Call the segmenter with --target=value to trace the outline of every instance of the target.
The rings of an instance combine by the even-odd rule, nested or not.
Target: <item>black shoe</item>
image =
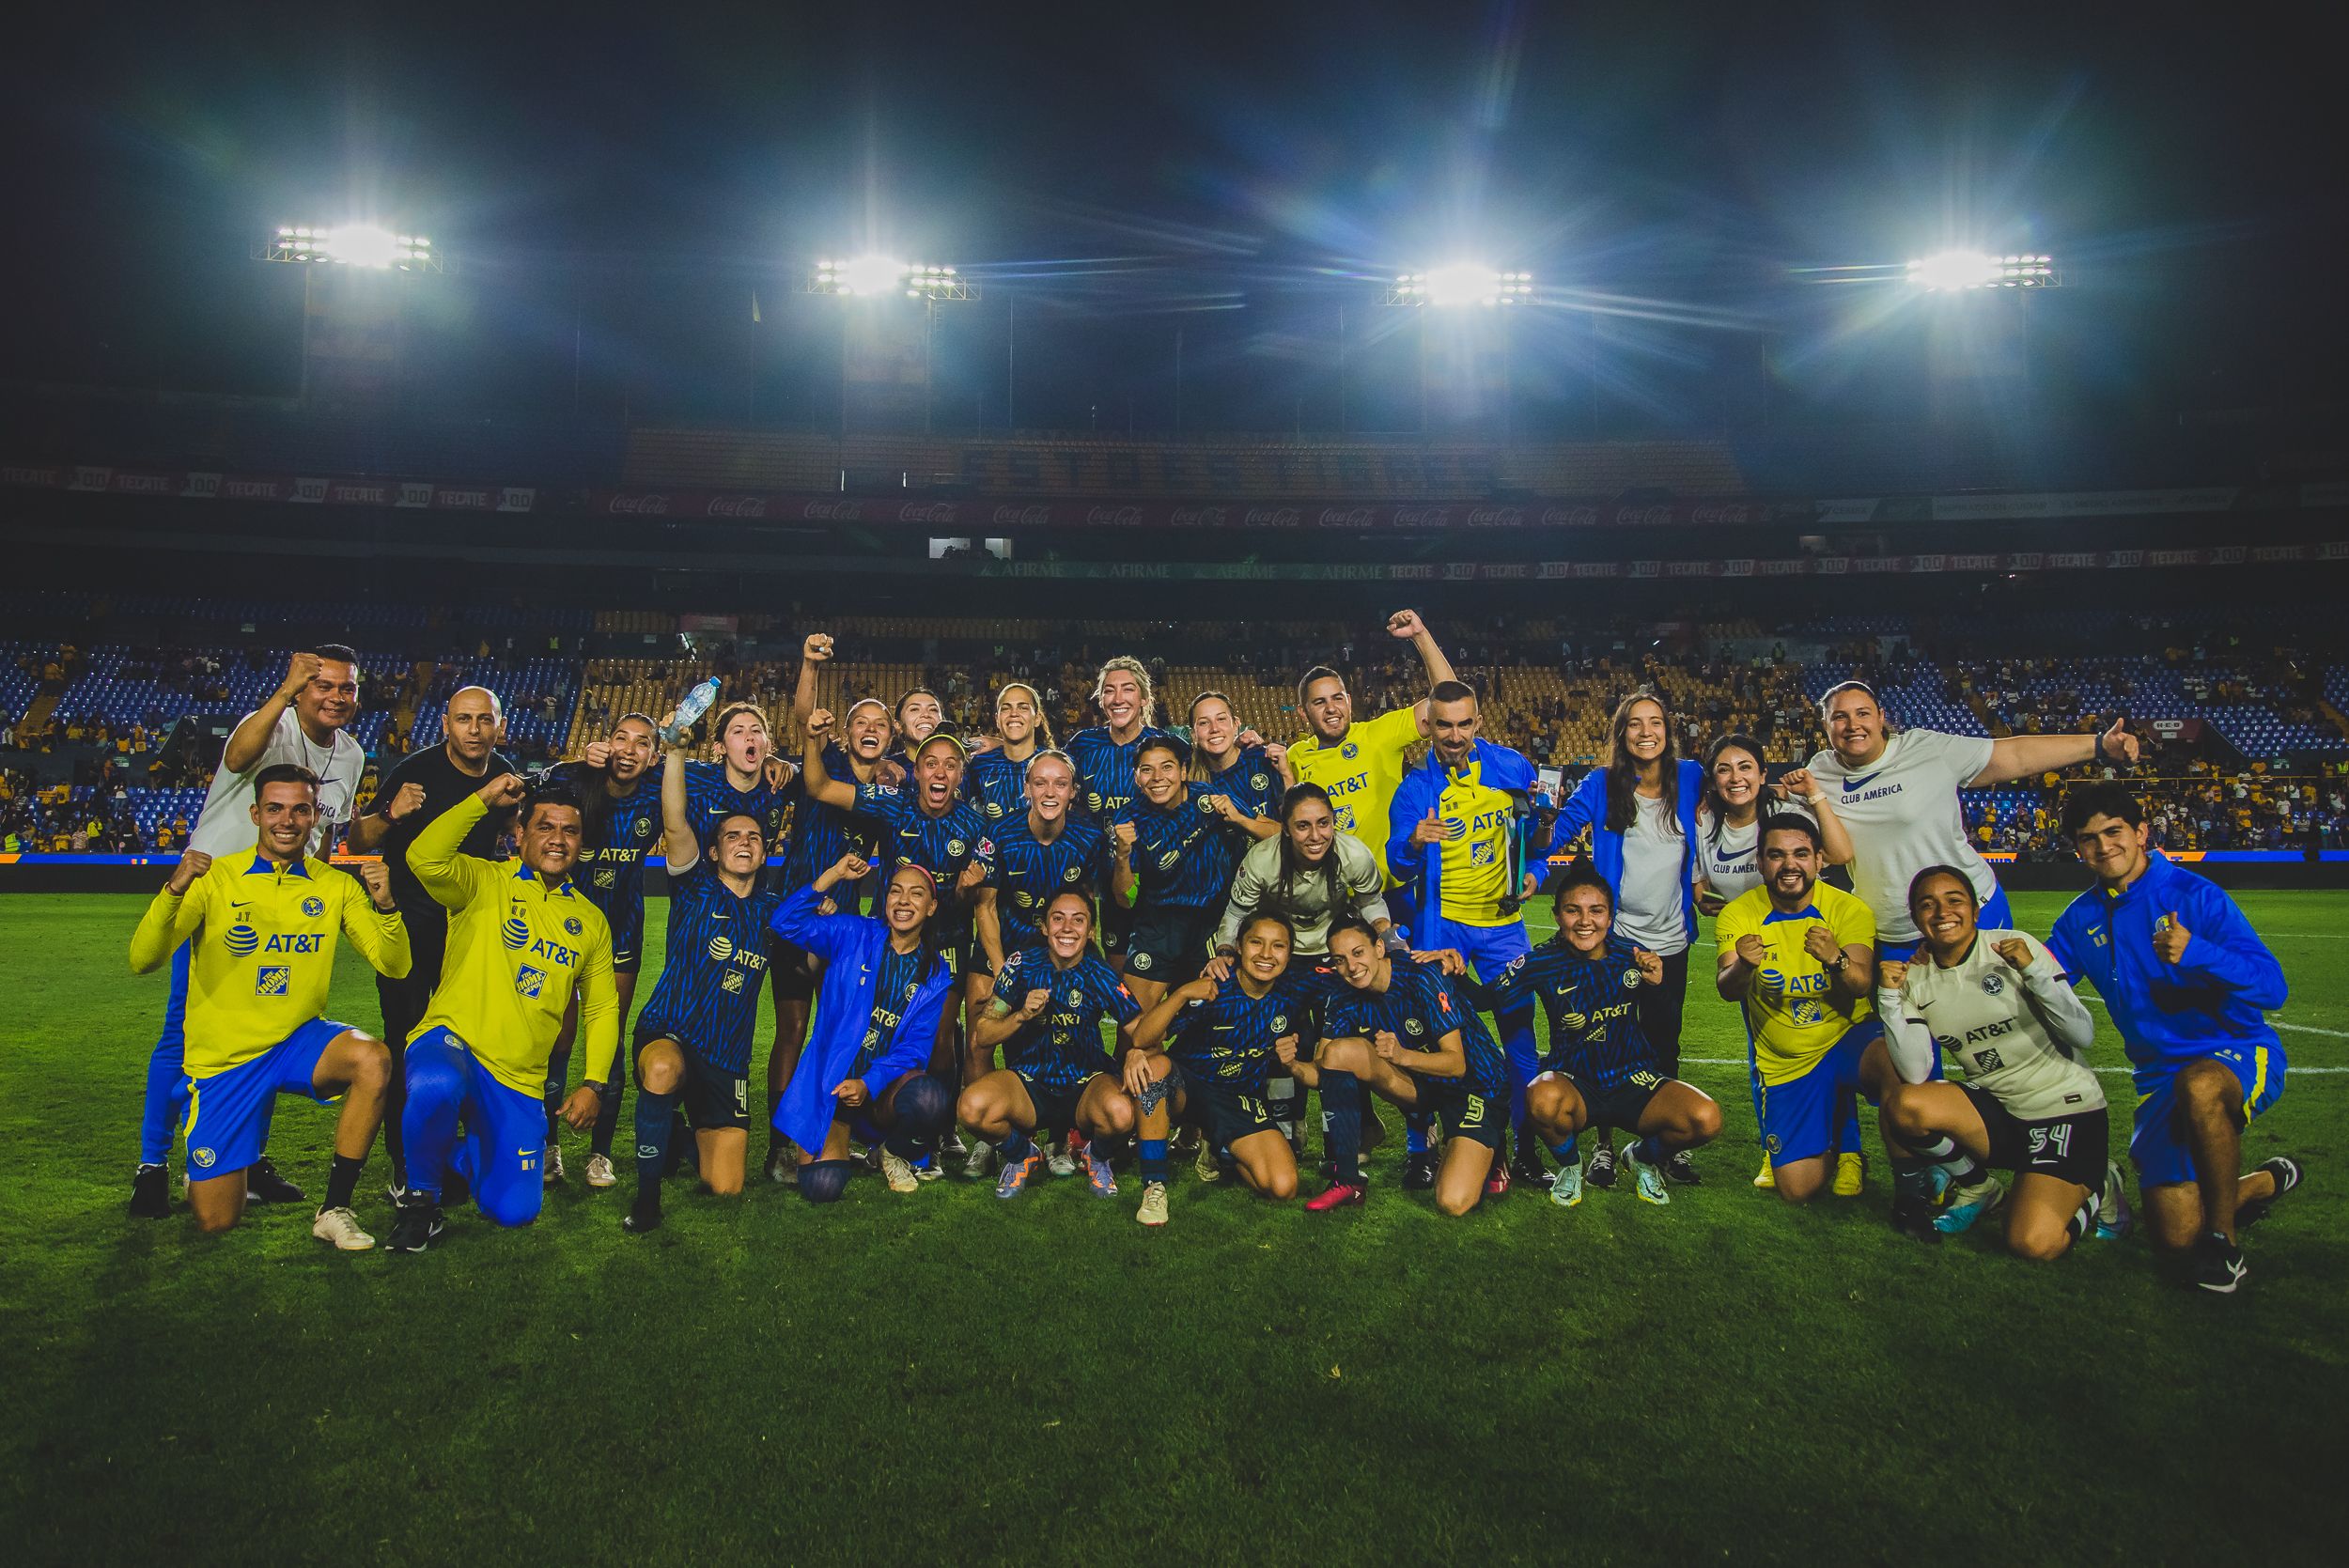
[[[247,1201],[256,1203],[300,1203],[305,1202],[305,1195],[303,1189],[281,1175],[265,1155],[247,1168]]]
[[[160,1219],[169,1217],[170,1207],[167,1167],[161,1164],[141,1164],[135,1172],[129,1211],[130,1217]]]
[[[1374,1110],[1364,1107],[1361,1118],[1361,1133],[1359,1152],[1365,1157],[1383,1146],[1389,1136],[1384,1125]]]
[[[2279,1198],[2296,1188],[2304,1180],[2305,1172],[2295,1159],[2279,1156],[2264,1161],[2256,1169],[2267,1172],[2275,1181],[2274,1190],[2269,1196],[2241,1203],[2237,1209],[2236,1223],[2238,1234],[2267,1217]]]
[[[441,1203],[443,1206],[462,1206],[473,1203],[473,1196],[468,1179],[452,1168],[444,1173],[442,1186]]]
[[[2199,1288],[2216,1294],[2232,1294],[2248,1275],[2242,1249],[2217,1232],[2204,1233],[2195,1245],[2192,1265],[2192,1283]]]
[[[420,1194],[412,1193],[400,1202],[385,1249],[397,1252],[420,1252],[426,1250],[444,1229],[441,1204]]]
[[[1406,1154],[1402,1185],[1406,1191],[1429,1190],[1435,1186],[1439,1168],[1438,1157],[1432,1150]]]
[[[1610,1141],[1601,1140],[1586,1162],[1584,1174],[1586,1183],[1600,1188],[1611,1188],[1616,1177],[1616,1155]]]
[[[1552,1185],[1554,1175],[1532,1145],[1521,1143],[1509,1163],[1513,1182],[1546,1190]]]
[[[1682,1149],[1671,1154],[1663,1163],[1663,1172],[1668,1180],[1678,1185],[1690,1186],[1702,1185],[1702,1177],[1693,1163],[1689,1150]]]
[[[659,1229],[663,1219],[662,1207],[657,1199],[649,1201],[639,1197],[620,1222],[621,1228],[630,1234],[642,1234]]]
[[[1926,1244],[1938,1244],[1945,1234],[1935,1225],[1936,1207],[1928,1174],[1921,1171],[1896,1171],[1894,1197],[1890,1216],[1892,1227],[1899,1234]]]

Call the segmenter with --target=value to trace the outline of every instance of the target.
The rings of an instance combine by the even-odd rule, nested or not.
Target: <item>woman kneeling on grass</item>
[[[1933,865],[1912,878],[1907,904],[1924,942],[1918,958],[1879,964],[1878,1007],[1894,1063],[1904,1080],[1887,1094],[1880,1111],[1887,1143],[1911,1152],[1895,1159],[1895,1226],[1923,1241],[1964,1231],[1999,1202],[2000,1188],[1985,1167],[2018,1172],[2005,1224],[2006,1247],[2018,1257],[2052,1261],[2094,1225],[2100,1234],[2120,1234],[2129,1223],[2119,1169],[2108,1157],[2108,1105],[2099,1079],[2081,1059],[2093,1037],[2093,1021],[2045,946],[2025,932],[1979,929],[1977,894],[1967,874],[1953,867]],[[1963,1084],[1929,1080],[1937,1047],[1952,1053],[1968,1075]],[[1956,1184],[1949,1208],[1932,1215],[1936,1167]]]
[[[951,970],[927,939],[928,923],[938,908],[936,884],[921,865],[902,865],[889,877],[879,919],[826,909],[833,887],[859,884],[874,868],[861,856],[849,852],[786,900],[774,917],[775,933],[825,962],[805,1049],[773,1112],[774,1128],[803,1151],[797,1189],[811,1203],[839,1199],[854,1168],[849,1153],[851,1139],[880,1145],[880,1167],[893,1192],[911,1192],[917,1186],[917,1167],[934,1171],[937,1141],[950,1122],[954,1093],[943,1080],[926,1072],[942,1014],[956,985]]]
[[[1451,1215],[1466,1214],[1482,1197],[1505,1130],[1508,1097],[1506,1060],[1481,1018],[1437,966],[1392,957],[1368,925],[1348,918],[1331,926],[1328,948],[1346,988],[1329,1003],[1319,1048],[1312,1061],[1300,1059],[1293,1043],[1277,1050],[1303,1084],[1321,1091],[1333,1172],[1332,1184],[1305,1206],[1318,1213],[1363,1202],[1367,1190],[1360,1172],[1362,1087],[1406,1110],[1427,1110],[1440,1120],[1445,1141],[1436,1182],[1438,1205]]]
[[[1262,912],[1243,923],[1231,980],[1203,975],[1166,993],[1132,1025],[1134,1047],[1125,1058],[1124,1085],[1141,1109],[1139,1146],[1144,1190],[1137,1219],[1151,1226],[1167,1222],[1166,1140],[1175,1118],[1200,1128],[1210,1155],[1228,1156],[1251,1188],[1272,1201],[1287,1201],[1297,1193],[1297,1162],[1268,1101],[1268,1083],[1282,1046],[1293,1052],[1318,1002],[1329,995],[1327,979],[1309,966],[1290,968],[1293,932],[1280,916]]]

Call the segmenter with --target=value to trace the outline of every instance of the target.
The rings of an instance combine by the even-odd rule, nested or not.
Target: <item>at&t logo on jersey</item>
[[[241,918],[225,933],[223,939],[224,945],[231,955],[239,957],[248,956],[258,950],[261,939],[258,933]]]
[[[501,926],[502,940],[511,950],[520,950],[528,945],[531,936],[530,926],[518,901],[509,905],[509,914]]]
[[[730,958],[734,952],[734,944],[723,934],[713,935],[708,942],[706,950],[709,957],[714,961],[723,963]]]
[[[268,965],[257,968],[254,994],[257,997],[274,997],[288,995],[291,972],[289,965]]]
[[[307,954],[322,951],[326,937],[321,933],[272,933],[263,945],[264,952]]]

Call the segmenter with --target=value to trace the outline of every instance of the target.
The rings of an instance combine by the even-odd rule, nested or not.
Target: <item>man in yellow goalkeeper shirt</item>
[[[151,972],[189,943],[184,1054],[188,1198],[200,1230],[214,1234],[238,1223],[247,1197],[246,1169],[264,1155],[276,1094],[300,1093],[322,1103],[342,1096],[326,1198],[314,1220],[313,1235],[347,1251],[373,1248],[350,1207],[358,1175],[381,1121],[391,1057],[382,1042],[322,1016],[340,935],[346,935],[378,971],[397,979],[411,967],[410,942],[381,863],[368,862],[357,881],[304,852],[319,821],[319,777],[299,764],[273,764],[256,772],[248,814],[258,833],[255,848],[219,858],[190,849],[147,910],[130,946],[132,971]]]
[[[579,1036],[585,1044],[587,1080],[566,1102],[561,1115],[575,1129],[593,1125],[619,1042],[610,930],[604,916],[568,879],[583,845],[583,802],[559,784],[528,793],[521,778],[506,772],[460,800],[419,832],[408,850],[408,864],[426,892],[450,913],[443,975],[406,1056],[408,1092],[402,1117],[410,1180],[387,1247],[394,1251],[422,1251],[442,1231],[441,1193],[451,1172],[467,1181],[479,1210],[502,1227],[535,1221],[542,1203],[545,1126],[543,1098],[547,1060],[575,987],[579,998]],[[459,851],[465,837],[490,812],[519,807],[517,860],[492,862]]]

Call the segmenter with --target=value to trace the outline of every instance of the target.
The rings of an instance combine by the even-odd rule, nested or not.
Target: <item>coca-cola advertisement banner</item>
[[[135,469],[89,465],[0,465],[0,485],[146,497],[525,514],[538,509],[536,487],[319,476],[226,474],[215,472]]]

